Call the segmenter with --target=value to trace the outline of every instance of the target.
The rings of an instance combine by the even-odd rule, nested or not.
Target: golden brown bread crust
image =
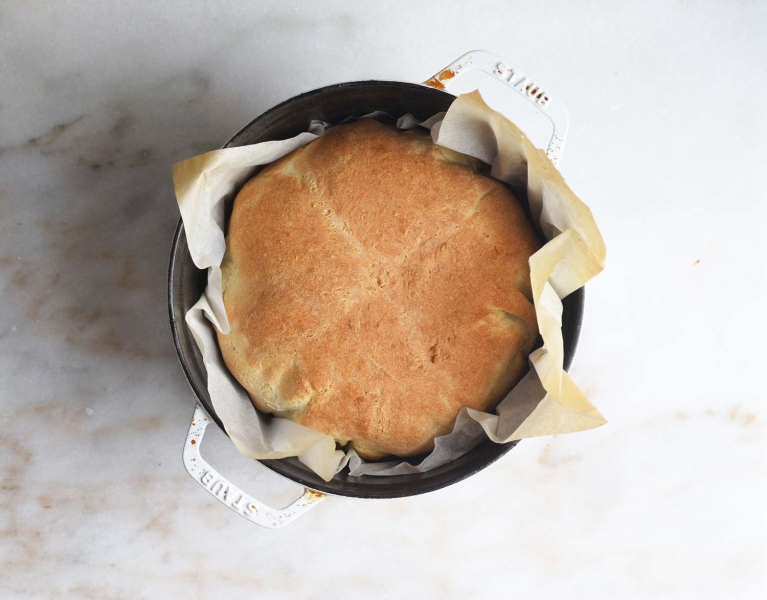
[[[402,132],[370,119],[331,128],[321,138],[268,166],[242,188],[233,205],[223,265],[224,301],[232,332],[218,337],[225,362],[259,410],[283,416],[330,435],[343,445],[351,441],[362,457],[409,456],[432,450],[434,437],[449,433],[462,406],[491,411],[527,370],[527,357],[539,333],[531,297],[528,258],[541,246],[523,209],[504,185],[477,172],[476,160],[434,145],[425,131]]]

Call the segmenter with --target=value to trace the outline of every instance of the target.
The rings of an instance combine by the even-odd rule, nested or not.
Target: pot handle
[[[277,528],[287,525],[325,498],[324,494],[305,487],[303,495],[285,508],[277,509],[267,506],[241,491],[209,465],[201,456],[200,447],[204,433],[211,421],[207,414],[197,403],[183,449],[183,463],[189,475],[209,493],[220,502],[249,521],[266,528]]]
[[[546,153],[554,165],[558,163],[562,154],[569,125],[569,118],[567,110],[564,105],[517,67],[493,53],[482,50],[475,50],[465,54],[423,83],[428,86],[446,91],[454,81],[467,72],[478,70],[492,76],[506,85],[527,100],[548,117],[553,126],[553,132]]]

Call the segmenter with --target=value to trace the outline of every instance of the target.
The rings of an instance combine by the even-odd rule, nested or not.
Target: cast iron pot
[[[409,113],[422,120],[449,108],[455,97],[443,91],[418,84],[387,81],[358,81],[329,86],[305,93],[288,100],[257,117],[234,136],[224,147],[228,148],[293,137],[307,130],[311,121],[315,119],[335,123],[351,116],[358,117],[374,111],[383,111],[395,117]],[[425,473],[387,477],[364,476],[354,477],[343,471],[327,483],[294,458],[259,461],[265,466],[305,487],[335,495],[363,498],[395,498],[420,494],[443,488],[469,477],[490,465],[512,449],[517,443],[498,444],[487,439],[468,453],[446,465]],[[172,333],[179,359],[188,380],[199,401],[211,417],[224,430],[223,426],[213,407],[207,389],[207,376],[200,352],[184,320],[185,313],[197,302],[206,285],[206,272],[195,267],[189,252],[183,224],[180,220],[174,236],[169,266],[168,299]],[[584,304],[584,289],[580,288],[563,301],[564,367],[570,369],[582,324]]]

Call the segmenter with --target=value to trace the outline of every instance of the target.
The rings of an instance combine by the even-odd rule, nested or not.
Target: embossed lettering
[[[527,95],[530,99],[543,108],[548,106],[550,99],[541,88],[522,73],[518,72],[502,63],[497,63],[494,70],[494,74],[501,80],[506,82],[520,92]]]
[[[495,73],[502,81],[510,82],[515,75],[515,71],[510,67],[508,67],[502,63],[498,63],[495,69]]]
[[[212,485],[210,489],[211,491],[214,495],[218,495],[223,489],[224,491],[224,483],[221,481],[217,481]],[[218,485],[218,490],[217,488]]]
[[[520,82],[526,79],[525,74],[511,71],[511,75],[507,80],[510,85],[515,86]]]
[[[249,503],[246,507],[245,511],[245,515],[247,516],[251,516],[258,513],[258,509],[254,503]]]
[[[514,84],[515,89],[519,91],[526,91],[531,87],[532,83],[528,78],[525,77],[520,79],[518,82]]]
[[[239,510],[240,508],[240,506],[239,506],[244,497],[241,493],[234,503],[232,503],[232,507]]]
[[[201,481],[206,487],[209,485],[213,478],[213,474],[212,473],[208,471],[209,472],[204,472],[202,476],[201,477]]]

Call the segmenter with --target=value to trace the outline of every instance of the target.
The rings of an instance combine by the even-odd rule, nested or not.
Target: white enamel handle
[[[526,99],[548,117],[553,126],[553,132],[547,150],[547,155],[554,165],[558,163],[562,155],[569,125],[569,117],[566,108],[539,84],[535,82],[518,68],[499,56],[484,50],[475,50],[467,53],[424,82],[424,85],[447,91],[452,83],[467,72],[480,71],[492,76]]]
[[[201,456],[200,447],[204,433],[211,421],[207,414],[197,403],[183,450],[183,463],[189,475],[209,493],[220,502],[238,514],[252,522],[265,528],[277,528],[287,525],[325,498],[324,494],[305,487],[303,495],[285,508],[277,509],[267,506],[241,491],[210,466]]]

